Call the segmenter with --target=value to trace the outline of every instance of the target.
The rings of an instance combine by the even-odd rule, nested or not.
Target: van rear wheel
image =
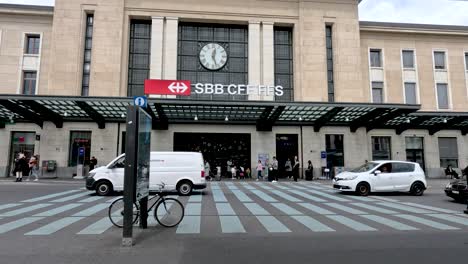
[[[181,196],[187,196],[191,194],[193,187],[192,183],[188,181],[183,181],[178,185],[177,190]]]

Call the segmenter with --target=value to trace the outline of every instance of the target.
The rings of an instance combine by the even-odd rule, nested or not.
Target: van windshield
[[[125,156],[124,156],[120,158],[111,164],[110,164],[109,168],[124,168],[125,166]]]
[[[358,173],[362,172],[366,172],[371,170],[380,164],[378,163],[373,162],[369,162],[359,167],[352,170],[350,171],[353,172]]]

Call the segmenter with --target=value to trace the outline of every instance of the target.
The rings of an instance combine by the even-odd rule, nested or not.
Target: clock
[[[218,70],[225,66],[225,65],[227,61],[227,53],[225,49],[220,45],[216,43],[210,43],[208,44],[204,45],[199,54],[200,63],[207,69],[212,70]]]

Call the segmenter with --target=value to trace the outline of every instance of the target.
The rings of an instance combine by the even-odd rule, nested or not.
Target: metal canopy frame
[[[439,131],[449,129],[460,130],[464,136],[468,133],[468,112],[419,112],[420,105],[394,104],[347,103],[303,102],[242,101],[203,101],[176,99],[149,98],[147,110],[153,119],[153,129],[168,129],[169,124],[207,124],[256,125],[258,131],[271,131],[273,126],[312,126],[317,133],[323,126],[339,126],[350,127],[351,133],[363,127],[368,131],[375,129],[395,129],[398,135],[409,129],[427,129],[431,135]],[[63,122],[92,122],[97,123],[100,129],[104,129],[106,123],[121,123],[125,122],[127,106],[133,104],[133,98],[123,97],[93,97],[0,95],[0,129],[5,127],[8,121],[35,123],[41,127],[45,121],[50,121],[58,128],[63,127]]]

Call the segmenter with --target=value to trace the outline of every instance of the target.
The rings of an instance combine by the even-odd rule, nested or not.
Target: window
[[[415,83],[405,83],[405,103],[408,104],[417,104],[416,85]]]
[[[326,142],[327,162],[327,166],[328,168],[337,167],[344,167],[344,152],[343,135],[326,135]]]
[[[391,158],[391,137],[373,137],[371,138],[372,142],[372,159],[375,160],[390,160]]]
[[[412,69],[416,68],[415,67],[414,58],[414,51],[410,50],[403,50],[402,53],[403,64],[403,68]]]
[[[91,147],[91,132],[87,131],[71,131],[70,136],[69,160],[69,166],[72,167],[77,165],[79,161],[87,166],[89,164]],[[79,153],[80,148],[84,148],[84,156],[80,156]]]
[[[371,67],[382,67],[381,57],[381,53],[382,53],[380,49],[371,49],[370,52],[370,61]]]
[[[444,70],[446,69],[446,65],[445,52],[441,51],[435,51],[434,54],[434,68],[437,70]]]
[[[375,103],[383,103],[384,99],[383,88],[383,82],[372,82],[372,102]]]
[[[144,95],[144,81],[149,78],[150,64],[151,36],[151,21],[141,20],[131,20],[130,31],[130,38],[128,72],[128,80],[127,95],[131,96]]]
[[[382,164],[379,168],[375,169],[378,170],[382,173],[392,173],[393,171],[393,164],[391,163],[386,163]]]
[[[327,24],[326,29],[326,41],[327,63],[327,70],[328,92],[328,100],[329,102],[333,102],[335,101],[334,94],[334,73],[333,56],[332,35],[332,26]]]
[[[453,168],[458,168],[458,153],[457,138],[448,138],[440,137],[439,139],[438,137],[439,148],[440,162],[440,166],[443,168],[447,167],[448,165],[452,165]]]
[[[424,141],[423,137],[416,137],[412,136],[414,137],[407,137],[405,138],[406,148],[406,161],[415,162],[419,163],[421,167],[424,171],[425,167],[424,156]]]
[[[25,53],[28,54],[39,54],[40,46],[40,36],[38,35],[27,35],[26,38],[26,46]]]
[[[274,55],[275,67],[274,71],[275,77],[275,85],[279,85],[283,87],[284,95],[280,97],[275,97],[275,101],[292,101],[294,93],[293,90],[294,86],[293,69],[293,39],[292,28],[284,27],[274,27]]]
[[[89,94],[89,86],[90,76],[91,60],[92,38],[93,30],[94,18],[93,14],[88,14],[86,20],[85,40],[84,55],[83,66],[82,89],[82,96],[88,96]]]
[[[27,95],[35,95],[36,93],[37,72],[33,71],[34,72],[24,72],[23,75],[23,90],[22,94]]]
[[[447,84],[443,84],[439,83],[437,85],[437,90],[438,108],[441,109],[449,109],[448,89],[448,88]]]
[[[415,168],[415,166],[414,164],[406,163],[393,163],[392,166],[392,172],[395,173],[400,173],[413,172]]]
[[[465,70],[468,71],[468,52],[466,52],[464,58],[465,56]]]

